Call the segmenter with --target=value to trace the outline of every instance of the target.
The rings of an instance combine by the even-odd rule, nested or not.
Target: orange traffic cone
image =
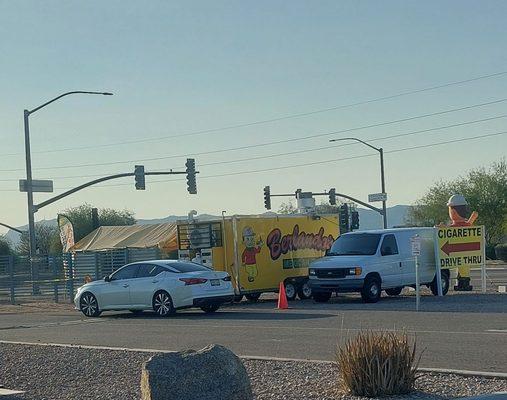
[[[288,309],[288,303],[285,291],[284,283],[282,282],[280,282],[279,289],[278,304],[277,308],[280,309]]]

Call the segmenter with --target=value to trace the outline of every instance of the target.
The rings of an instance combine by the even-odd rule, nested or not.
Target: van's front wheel
[[[375,277],[368,277],[365,281],[361,292],[361,296],[364,302],[369,303],[375,303],[379,301],[381,294],[381,287],[380,280]]]

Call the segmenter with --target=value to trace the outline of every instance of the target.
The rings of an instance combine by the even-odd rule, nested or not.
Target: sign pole
[[[483,232],[483,239],[481,244],[482,248],[482,253],[481,274],[481,288],[482,293],[486,293],[487,289],[486,274],[486,262],[485,241],[485,232]]]
[[[416,311],[419,311],[420,305],[420,293],[419,270],[419,257],[421,253],[421,237],[417,234],[411,238],[411,250],[414,257],[415,263],[415,274],[416,282],[415,286],[416,294]]]
[[[419,274],[419,258],[416,254],[415,256],[415,265],[416,285],[416,311],[419,311],[420,303],[420,293]]]

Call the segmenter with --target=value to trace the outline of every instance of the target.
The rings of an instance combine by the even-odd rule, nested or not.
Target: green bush
[[[504,244],[499,244],[496,246],[495,247],[495,251],[497,259],[500,259],[507,262],[507,243],[502,243]]]
[[[341,389],[357,396],[366,396],[371,397],[409,393],[414,390],[414,385],[418,375],[418,367],[420,356],[416,358],[416,340],[412,345],[406,333],[394,332],[383,332],[363,331],[347,341],[344,346],[338,349],[337,360],[339,371],[339,385]]]

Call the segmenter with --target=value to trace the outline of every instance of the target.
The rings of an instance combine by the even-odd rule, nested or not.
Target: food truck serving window
[[[197,249],[216,247],[222,247],[222,228],[220,222],[213,222],[211,223],[206,223],[184,224],[178,225],[178,242],[180,250]]]

